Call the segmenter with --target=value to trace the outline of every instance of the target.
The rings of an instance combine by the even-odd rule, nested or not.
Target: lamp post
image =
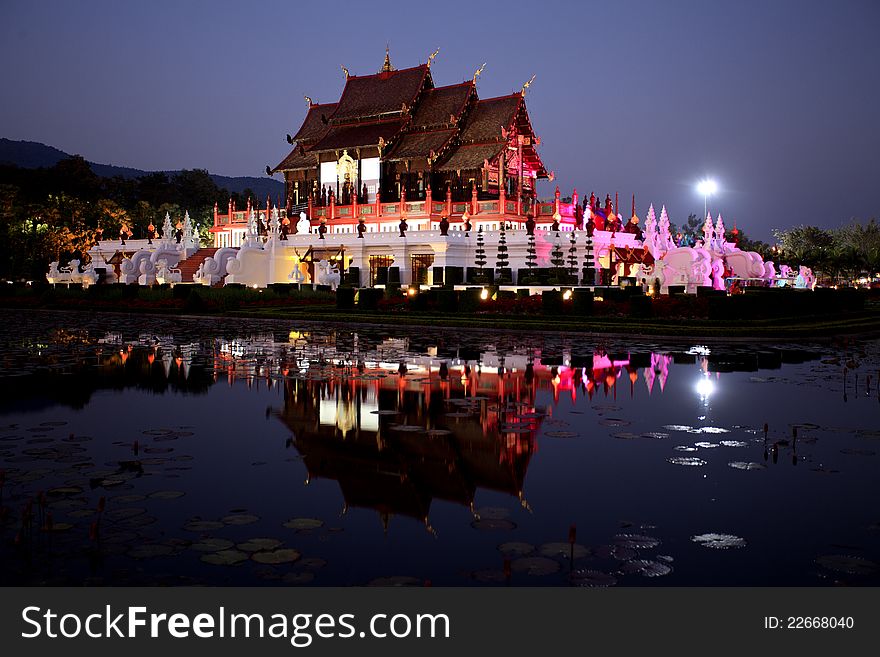
[[[708,215],[708,209],[707,202],[709,196],[715,194],[717,191],[717,185],[715,181],[711,179],[704,179],[697,184],[697,191],[704,196],[704,210],[703,219],[705,220]]]

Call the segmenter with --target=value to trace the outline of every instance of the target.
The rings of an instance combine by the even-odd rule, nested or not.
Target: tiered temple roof
[[[536,142],[528,117],[522,92],[498,98],[479,100],[474,80],[435,89],[429,64],[394,71],[386,54],[385,66],[377,75],[348,76],[340,99],[337,103],[311,104],[303,124],[292,139],[295,143],[292,152],[271,171],[289,172],[315,168],[322,157],[328,162],[338,151],[362,149],[362,156],[379,156],[387,162],[407,161],[416,170],[427,169],[446,172],[480,169],[487,165],[498,166],[493,160],[503,153],[514,135],[523,136],[522,161],[531,166],[540,179],[548,176],[535,148]]]

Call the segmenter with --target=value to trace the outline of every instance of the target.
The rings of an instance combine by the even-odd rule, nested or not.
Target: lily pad
[[[835,571],[853,575],[868,575],[876,573],[878,569],[878,564],[865,558],[847,555],[824,555],[816,558],[816,563],[825,568]]]
[[[254,552],[269,551],[279,547],[283,542],[279,540],[270,538],[254,538],[236,545],[236,549],[246,552]]]
[[[763,464],[755,462],[746,462],[739,461],[728,463],[728,466],[735,469],[744,470],[761,470],[766,469],[766,466]]]
[[[200,561],[214,565],[229,566],[239,564],[247,560],[249,556],[245,553],[237,550],[229,549],[203,555]]]
[[[295,518],[283,523],[284,528],[293,529],[298,531],[318,529],[323,526],[324,522],[321,520],[313,518]]]
[[[220,519],[225,525],[237,525],[235,526],[252,524],[258,521],[260,517],[250,514],[231,514]]]
[[[196,520],[186,523],[182,529],[193,532],[202,532],[213,531],[224,527],[224,523],[216,521],[204,520]]]
[[[624,563],[621,570],[625,574],[638,574],[647,577],[652,577],[665,576],[672,572],[672,567],[665,563],[649,560],[632,560]]]
[[[230,540],[218,538],[206,538],[190,545],[190,549],[201,552],[218,552],[224,550],[228,550],[234,546],[234,543]]]
[[[283,583],[291,585],[301,585],[311,583],[315,578],[315,573],[308,571],[302,571],[287,573],[280,579]]]
[[[536,557],[523,557],[516,559],[511,562],[511,569],[516,572],[523,572],[531,576],[543,576],[555,573],[559,571],[561,567],[558,561],[545,557],[538,556]]]
[[[690,540],[704,547],[715,549],[719,549],[742,548],[746,546],[746,542],[743,538],[728,534],[712,533],[692,536]]]
[[[251,559],[258,563],[275,565],[279,564],[292,563],[298,560],[301,556],[300,552],[291,548],[276,549],[278,550],[257,552],[252,555]]]
[[[660,540],[654,537],[636,534],[617,534],[614,539],[615,543],[620,546],[632,549],[651,549],[660,545]]]
[[[617,579],[611,574],[596,570],[575,570],[572,574],[570,580],[572,585],[582,587],[603,588],[617,585]]]
[[[692,467],[700,467],[706,465],[707,462],[699,458],[693,457],[669,457],[666,462],[676,465]]]
[[[182,491],[174,490],[161,490],[153,493],[148,496],[151,499],[156,499],[167,500],[176,499],[185,495],[186,493]]]
[[[509,557],[521,557],[532,553],[535,549],[533,544],[522,542],[507,542],[498,545],[497,549],[503,555]]]

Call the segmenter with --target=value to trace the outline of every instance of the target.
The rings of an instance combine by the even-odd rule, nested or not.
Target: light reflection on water
[[[263,322],[14,313],[2,330],[0,466],[4,471],[1,530],[2,583],[340,584],[535,585],[876,584],[880,525],[876,510],[880,343],[871,341],[818,344],[652,344],[642,340],[380,327],[345,329]]]

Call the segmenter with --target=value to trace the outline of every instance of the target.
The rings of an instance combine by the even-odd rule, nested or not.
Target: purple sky
[[[829,227],[878,215],[880,206],[880,4],[877,0],[702,2],[696,0],[575,2],[339,2],[52,2],[4,0],[0,4],[0,136],[44,142],[94,161],[146,169],[203,168],[226,175],[257,175],[288,153],[284,135],[297,129],[305,113],[304,93],[318,102],[336,101],[343,87],[342,63],[355,75],[377,72],[389,41],[393,62],[399,69],[423,62],[436,46],[442,49],[431,70],[437,85],[461,82],[487,61],[477,89],[483,98],[515,92],[533,73],[538,75],[526,98],[545,163],[566,196],[574,185],[581,194],[619,192],[625,215],[633,191],[643,220],[648,203],[667,204],[673,222],[702,211],[702,198],[693,190],[696,180],[711,174],[721,186],[709,207],[754,236],[768,239],[772,228],[807,223]],[[551,196],[554,184],[543,183],[540,195]]]

